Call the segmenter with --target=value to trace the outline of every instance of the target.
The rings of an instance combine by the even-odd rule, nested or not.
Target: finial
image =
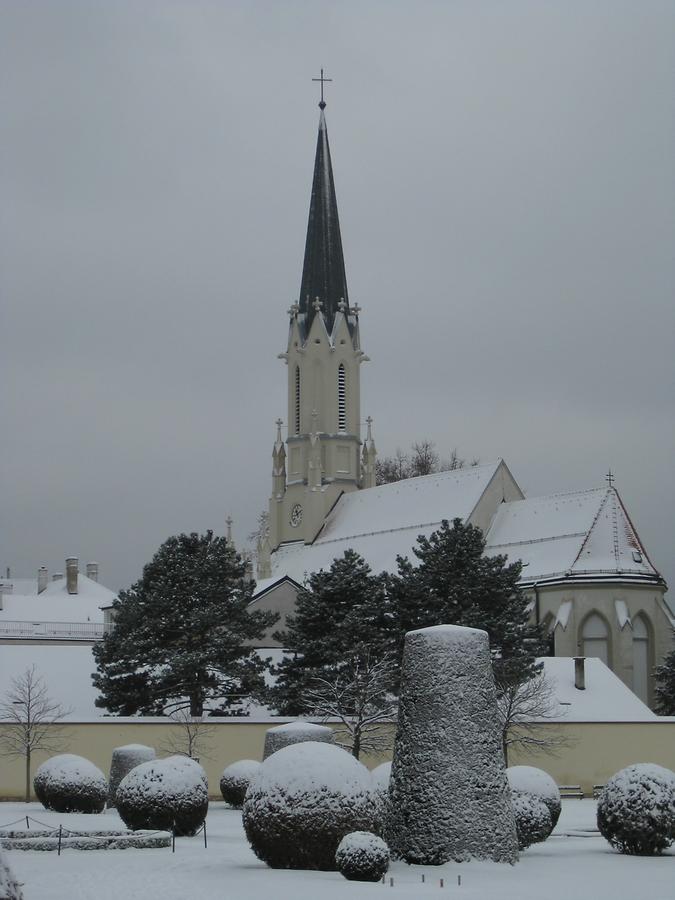
[[[321,86],[321,98],[319,104],[319,108],[323,111],[326,106],[324,99],[324,82],[332,82],[333,79],[324,77],[324,70],[325,69],[321,68],[321,73],[319,78],[312,78],[312,81],[316,82],[320,82]]]
[[[373,423],[373,419],[370,415],[366,418],[367,428],[367,436],[366,441],[372,441],[372,437],[371,428]]]
[[[231,546],[233,542],[232,539],[232,531],[233,519],[229,514],[226,519],[227,533],[227,539],[226,537],[227,544]]]
[[[299,310],[299,306],[295,301],[287,311],[288,315],[292,318],[297,317]]]
[[[612,472],[610,467],[607,476],[606,474],[605,479],[607,482],[609,487],[612,488],[615,480],[615,477]]]
[[[278,418],[275,423],[277,427],[277,433],[276,442],[281,444],[282,438],[281,429],[284,421],[280,418]]]
[[[344,315],[345,309],[347,305],[344,299],[344,297],[341,297],[337,305],[338,305],[338,308]]]
[[[322,302],[319,298],[317,295],[312,305],[316,312],[320,311],[322,306]]]
[[[359,313],[362,309],[357,302],[350,310],[350,314],[352,314],[358,318]]]

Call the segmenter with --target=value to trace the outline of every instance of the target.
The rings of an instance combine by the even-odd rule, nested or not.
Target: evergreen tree
[[[329,679],[337,676],[361,653],[384,653],[387,637],[387,606],[386,575],[373,575],[365,560],[352,550],[346,550],[343,557],[334,560],[329,570],[313,573],[297,596],[295,614],[287,618],[285,631],[273,635],[282,645],[295,651],[293,656],[285,658],[276,668],[277,682],[271,692],[275,706],[282,715],[296,715],[310,711],[312,705],[307,695],[317,679]]]
[[[180,534],[165,541],[143,572],[142,578],[112,603],[115,626],[93,650],[98,670],[91,678],[101,694],[95,704],[119,715],[154,715],[186,708],[194,718],[202,715],[207,703],[212,715],[244,710],[246,697],[262,689],[264,664],[247,642],[260,637],[278,619],[274,613],[247,611],[255,583],[246,580],[244,562],[226,540],[209,531],[204,534]]]
[[[663,662],[655,671],[655,680],[656,710],[660,715],[675,716],[675,648],[666,657]],[[675,637],[675,629],[673,633]]]
[[[507,565],[505,556],[484,556],[485,540],[480,529],[457,518],[451,525],[444,519],[439,529],[427,537],[420,535],[413,551],[418,561],[417,566],[401,556],[398,560],[398,575],[390,579],[390,602],[396,616],[396,625],[393,631],[394,649],[400,661],[406,631],[439,624],[451,624],[482,629],[488,632],[497,687],[524,682],[539,671],[535,658],[542,650],[542,637],[539,629],[528,624],[527,600],[517,585],[521,571],[520,561]]]

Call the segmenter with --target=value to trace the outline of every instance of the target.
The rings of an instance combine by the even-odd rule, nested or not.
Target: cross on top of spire
[[[615,477],[610,468],[607,475],[606,474],[605,479],[607,482],[609,487],[612,488],[615,480]]]
[[[321,73],[319,78],[312,78],[312,81],[316,82],[320,82],[321,88],[321,98],[319,103],[319,107],[322,111],[326,106],[324,99],[324,82],[332,82],[333,79],[324,77],[324,70],[325,69],[321,68]]]

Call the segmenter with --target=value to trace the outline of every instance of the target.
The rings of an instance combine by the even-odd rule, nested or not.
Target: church
[[[487,553],[523,561],[521,584],[529,599],[532,621],[545,625],[553,657],[599,657],[646,704],[654,703],[653,669],[671,649],[675,619],[665,599],[667,584],[651,562],[612,480],[601,488],[526,498],[504,460],[376,485],[376,451],[370,415],[362,422],[360,399],[360,365],[369,359],[361,347],[360,306],[349,299],[332,166],[322,97],[299,301],[290,307],[287,346],[280,356],[287,367],[287,434],[284,440],[283,421],[278,418],[272,456],[272,490],[269,502],[269,532],[258,545],[257,586],[251,608],[278,611],[282,629],[285,616],[292,612],[298,591],[310,573],[327,568],[350,547],[362,556],[374,572],[395,571],[398,554],[414,559],[412,550],[419,534],[430,535],[444,519],[458,518],[483,530]],[[260,646],[278,647],[270,632]]]

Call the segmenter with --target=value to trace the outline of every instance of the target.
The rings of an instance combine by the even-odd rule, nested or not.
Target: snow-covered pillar
[[[457,626],[441,625],[409,632],[405,638],[398,726],[394,749],[390,789],[390,812],[386,835],[393,854],[409,863],[431,865],[474,858],[513,863],[518,859],[517,837],[504,763],[488,637],[485,631]]]

